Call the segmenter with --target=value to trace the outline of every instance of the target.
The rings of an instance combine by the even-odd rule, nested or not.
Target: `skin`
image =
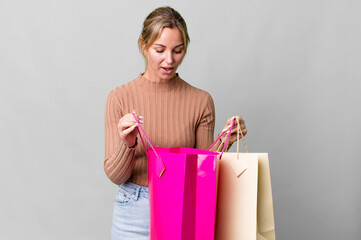
[[[118,132],[121,140],[124,141],[127,146],[130,147],[134,146],[136,141],[136,138],[138,134],[138,128],[136,124],[136,122],[131,112],[123,116],[119,121],[118,126]],[[133,112],[138,120],[142,125],[143,122],[143,117],[138,115],[137,115],[134,110]]]
[[[176,76],[176,72],[178,67],[181,63],[185,55],[183,39],[181,32],[178,28],[164,28],[159,37],[155,41],[148,49],[143,49],[144,53],[147,58],[148,62],[144,76],[151,81],[158,82],[168,82]],[[143,41],[140,39],[141,43]],[[144,47],[144,43],[142,46]]]
[[[239,116],[233,116],[239,120],[237,121],[236,121],[231,131],[231,134],[228,141],[229,141],[230,145],[232,145],[236,140],[237,142],[237,122],[241,123],[240,124],[241,130],[244,137],[247,134],[247,130],[245,125],[245,121]],[[233,118],[229,118],[226,123],[222,131],[224,130],[228,131],[230,127],[233,120]],[[241,134],[239,134],[239,138],[241,138]],[[224,134],[224,139],[226,136],[226,134]]]
[[[185,55],[183,38],[179,28],[164,28],[159,36],[147,50],[141,37],[139,40],[143,48],[143,52],[148,61],[144,75],[144,77],[153,82],[167,82],[173,79],[176,75],[177,68],[181,63]],[[138,133],[138,129],[134,118],[131,113],[128,113],[119,120],[118,127],[119,137],[130,147],[134,146]],[[231,135],[229,139],[230,144],[237,140],[237,125],[236,123],[231,131]],[[244,121],[240,116],[235,116],[240,119],[241,127],[243,135],[247,135],[247,132]],[[224,127],[228,131],[233,118],[229,118]],[[133,110],[140,123],[143,123],[143,117],[138,115]]]

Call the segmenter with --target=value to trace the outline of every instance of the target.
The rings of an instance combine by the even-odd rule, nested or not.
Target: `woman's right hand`
[[[131,112],[123,116],[119,121],[118,126],[118,132],[121,139],[121,140],[125,142],[128,147],[132,147],[134,146],[136,142],[136,138],[138,134],[138,131],[137,124]],[[133,112],[135,116],[142,125],[143,121],[143,117],[142,116],[138,116],[135,112]]]

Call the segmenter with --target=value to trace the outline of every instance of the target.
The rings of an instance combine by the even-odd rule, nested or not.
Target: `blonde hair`
[[[184,51],[186,54],[188,43],[189,45],[190,39],[188,33],[186,24],[183,18],[177,11],[170,7],[160,7],[151,12],[144,21],[142,30],[140,38],[138,42],[139,49],[142,54],[145,58],[147,65],[147,60],[144,54],[144,50],[148,49],[155,41],[159,36],[164,28],[175,28],[175,27],[179,29],[183,37]]]

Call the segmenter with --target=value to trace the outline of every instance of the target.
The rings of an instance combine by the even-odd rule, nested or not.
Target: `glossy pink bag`
[[[160,147],[153,147],[136,118],[138,127],[151,147],[146,151],[148,159],[148,179],[150,210],[150,240],[214,240],[217,191],[219,158],[219,153],[203,150],[181,147],[168,148]],[[145,147],[141,132],[139,134],[144,147]]]

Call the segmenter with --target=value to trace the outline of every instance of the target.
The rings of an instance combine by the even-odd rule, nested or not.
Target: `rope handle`
[[[243,161],[238,161],[239,159],[239,134],[240,132],[243,141],[246,152],[247,153],[248,153],[248,149],[245,142],[244,137],[244,136],[241,130],[241,126],[240,119],[236,117],[232,117],[236,119],[237,123],[237,160],[235,161],[231,161],[230,163],[233,170],[237,178],[241,176],[247,169],[247,167]],[[223,144],[223,141],[222,142]]]
[[[156,167],[156,171],[159,177],[160,178],[163,174],[166,169],[163,161],[157,152],[154,147],[151,143],[149,139],[145,133],[139,122],[134,113],[132,113],[133,116],[139,129],[140,129],[144,136],[146,140],[149,144],[152,149],[157,157],[160,161],[160,167]],[[141,132],[139,135],[141,139],[141,141],[145,150],[146,153],[147,151]]]
[[[222,156],[226,146],[227,145],[229,136],[232,129],[234,125],[235,121],[237,121],[237,160],[239,160],[239,134],[241,134],[241,136],[245,149],[246,153],[248,153],[248,148],[247,148],[243,133],[241,130],[241,126],[240,119],[236,117],[232,117],[233,120],[227,138],[222,140],[221,144],[223,143],[224,145],[220,156],[220,160]],[[228,129],[224,130],[223,130],[219,136],[217,138],[214,143],[210,146],[208,150],[210,150],[215,144],[224,134],[227,130]]]
[[[224,152],[230,136],[231,132],[231,130],[232,130],[235,123],[235,118],[233,118],[230,129],[228,132],[227,136],[225,140],[223,148],[220,155],[220,159],[221,159]],[[210,150],[219,140],[224,134],[227,130],[228,128],[224,130],[221,133],[213,143],[208,149],[209,152]],[[223,144],[223,141],[222,142]]]
[[[243,133],[241,130],[241,126],[240,119],[236,117],[233,117],[236,119],[237,123],[237,160],[239,160],[239,134],[240,132],[241,136],[245,149],[246,153],[248,153],[248,148],[247,148]]]

